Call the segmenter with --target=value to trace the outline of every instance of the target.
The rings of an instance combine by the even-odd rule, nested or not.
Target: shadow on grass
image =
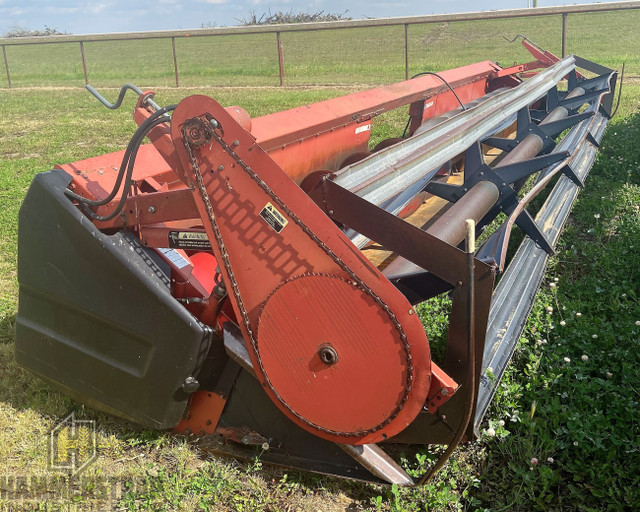
[[[15,335],[15,323],[16,315],[10,315],[0,319],[0,344],[11,343],[14,341]]]

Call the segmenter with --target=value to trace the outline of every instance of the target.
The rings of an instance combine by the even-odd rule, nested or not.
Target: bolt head
[[[198,390],[199,386],[199,382],[193,377],[192,378],[191,376],[186,378],[182,385],[182,389],[186,392],[188,393],[192,393]]]
[[[149,213],[154,214],[156,211],[156,207],[154,206],[150,206],[148,209],[148,211]]]
[[[338,361],[338,355],[335,349],[329,344],[322,344],[318,350],[318,354],[322,362],[329,366],[336,364]]]

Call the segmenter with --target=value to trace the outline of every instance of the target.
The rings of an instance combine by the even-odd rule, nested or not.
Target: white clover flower
[[[598,335],[597,334],[593,334],[592,337],[593,339],[597,339],[598,337]]]
[[[586,362],[587,361],[589,360],[589,357],[585,354],[584,353],[581,357],[582,361]]]
[[[554,282],[558,283],[557,282],[559,281],[559,278],[558,277],[554,277]]]
[[[556,283],[555,282],[551,282],[549,285],[549,287],[553,289],[554,288],[556,287]]]
[[[640,326],[640,320],[639,320],[635,322],[636,327],[637,326]]]
[[[569,357],[564,357],[563,360],[565,363],[570,363],[570,361],[571,361]]]
[[[547,306],[545,309],[548,314],[552,314],[553,312],[553,307],[551,306]]]
[[[496,433],[494,429],[491,427],[489,427],[485,432],[488,437],[495,437]]]
[[[505,423],[505,421],[501,419],[502,420],[499,420],[498,424],[500,427],[504,427]]]
[[[564,327],[566,324],[566,323],[563,319],[561,322],[560,320],[560,325]]]
[[[578,442],[576,441],[574,441],[573,444],[574,446],[578,446]]]
[[[578,312],[576,312],[575,316],[578,318],[582,317],[582,313]]]
[[[536,466],[538,463],[539,462],[537,458],[533,457],[535,458],[530,459],[532,460],[530,461],[531,465]]]
[[[539,339],[536,341],[536,345],[538,346],[542,346],[543,344],[543,340]]]
[[[597,220],[598,219],[600,219],[600,215],[601,214],[598,213],[594,214],[594,218]]]
[[[606,372],[606,377],[610,379],[611,377],[612,379],[613,374],[610,372]]]
[[[553,458],[554,457],[548,457],[547,460],[548,463],[553,464],[555,462]]]

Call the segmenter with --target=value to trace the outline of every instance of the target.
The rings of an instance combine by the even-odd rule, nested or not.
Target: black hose
[[[167,112],[175,109],[177,105],[171,105],[155,112],[139,126],[129,143],[121,164],[116,182],[110,194],[106,197],[100,200],[91,200],[80,195],[76,194],[71,191],[65,192],[67,196],[79,202],[92,206],[101,206],[106,204],[114,198],[120,187],[124,173],[131,155],[131,151],[135,145],[139,145],[146,134],[150,130],[149,126],[160,116]],[[171,118],[164,118],[163,122],[168,122]]]
[[[139,146],[146,135],[151,129],[159,124],[170,121],[170,117],[166,116],[159,118],[167,112],[175,109],[177,105],[170,105],[155,112],[138,127],[128,145],[120,167],[116,181],[112,190],[109,195],[100,200],[93,200],[86,198],[67,189],[64,194],[73,200],[75,200],[79,203],[89,206],[102,206],[110,202],[116,195],[121,185],[125,170],[128,166],[131,156],[134,147]],[[159,122],[155,121],[160,118]]]
[[[411,77],[411,80],[421,76],[430,75],[435,77],[439,79],[444,85],[448,87],[459,103],[462,110],[467,110],[466,108],[453,88],[448,81],[438,74],[434,72],[421,72]],[[408,129],[410,124],[411,118],[410,116],[405,127],[402,137],[405,138]]]
[[[467,110],[464,105],[451,85],[443,77],[438,74],[434,72],[421,72],[411,77],[411,80],[420,76],[429,75],[434,76],[439,79],[442,83],[448,87],[455,97],[463,110]]]
[[[155,127],[168,121],[165,118],[161,117],[152,122],[147,128],[147,129],[138,136],[135,144],[132,149],[130,158],[127,166],[126,175],[123,191],[117,206],[113,212],[105,216],[101,216],[92,211],[86,203],[80,202],[81,209],[94,220],[101,221],[107,221],[112,219],[119,215],[123,208],[126,200],[129,194],[128,190],[130,189],[132,179],[133,170],[137,153],[144,138],[148,132]]]

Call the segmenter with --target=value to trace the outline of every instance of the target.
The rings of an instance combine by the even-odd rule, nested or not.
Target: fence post
[[[567,20],[568,14],[566,13],[562,13],[562,46],[561,55],[563,59],[566,55],[566,45],[567,25]]]
[[[83,67],[84,77],[85,81],[85,85],[88,85],[89,81],[88,80],[88,76],[86,62],[84,47],[83,41],[80,41],[80,45],[81,55]]]
[[[408,28],[409,24],[405,22],[404,29],[404,33],[405,55],[405,80],[409,80],[409,53],[408,55],[409,50],[408,43]]]
[[[284,78],[284,71],[283,50],[280,31],[276,32],[277,40],[278,54],[279,70],[279,74],[280,86],[283,86]]]
[[[172,42],[173,60],[174,64],[175,78],[176,88],[180,88],[179,81],[178,66],[177,62],[177,58],[175,42],[175,37],[171,37]]]
[[[6,74],[8,82],[8,89],[12,88],[12,86],[9,68],[5,45],[2,45],[2,49],[3,53],[6,72]]]

